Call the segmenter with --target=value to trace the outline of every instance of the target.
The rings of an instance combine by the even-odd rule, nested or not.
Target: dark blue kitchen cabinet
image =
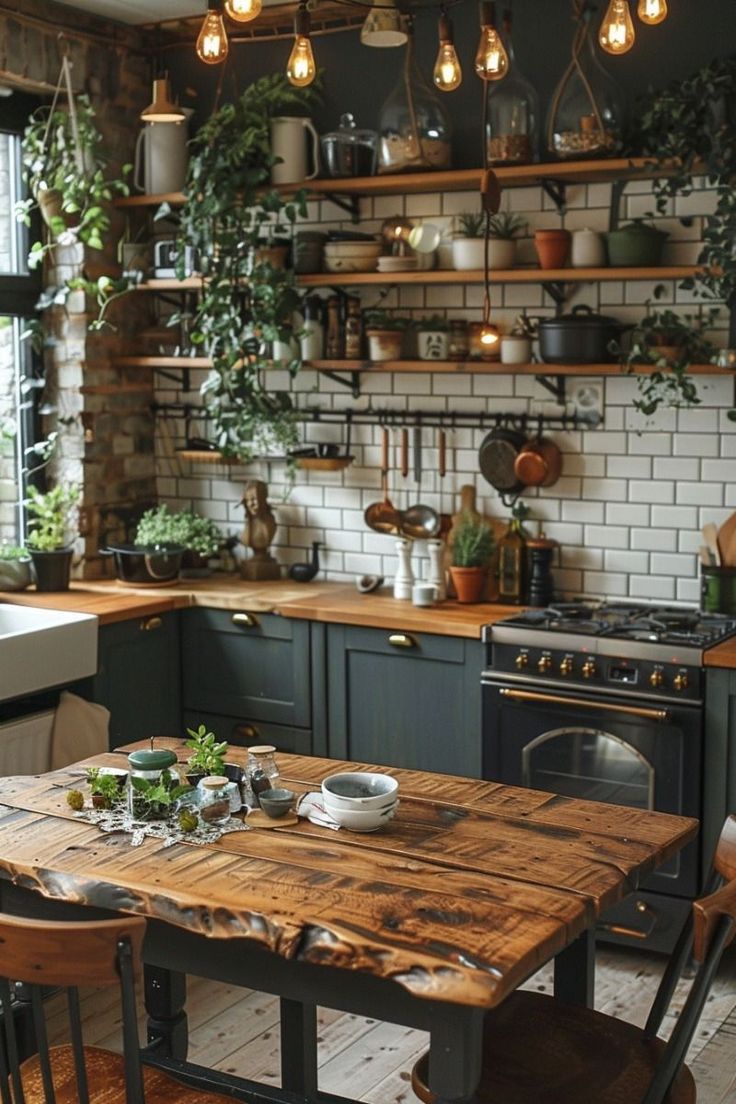
[[[279,752],[307,755],[312,754],[312,735],[311,730],[291,726],[277,725],[266,722],[255,722],[249,719],[205,712],[185,711],[183,721],[185,728],[197,729],[200,724],[204,724],[215,733],[217,739],[226,741],[229,745],[237,747],[248,747],[261,744],[274,745]]]
[[[328,755],[379,764],[481,777],[481,703],[480,682],[484,649],[479,641],[428,634],[332,625],[327,634]]]
[[[181,731],[181,697],[179,615],[176,611],[100,626],[98,648],[99,666],[88,693],[93,700],[106,706],[110,711],[110,746],[114,748],[123,744],[155,735],[179,735]]]

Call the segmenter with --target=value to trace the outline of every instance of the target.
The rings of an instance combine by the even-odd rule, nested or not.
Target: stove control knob
[[[524,652],[521,652],[516,656],[515,663],[516,668],[520,670],[526,668],[528,665],[528,654]]]
[[[654,688],[661,688],[664,684],[664,675],[661,669],[654,669],[649,676],[649,683]]]
[[[568,656],[561,661],[559,670],[561,675],[566,676],[572,673],[573,667],[573,662],[572,658]]]
[[[676,674],[673,680],[673,685],[675,690],[681,692],[688,688],[689,682],[687,674],[683,672]]]
[[[592,658],[587,658],[583,664],[582,669],[582,674],[585,679],[593,678],[597,674],[597,670],[595,662]]]
[[[550,656],[545,654],[540,657],[537,664],[538,671],[542,674],[548,673],[552,666],[552,660]]]

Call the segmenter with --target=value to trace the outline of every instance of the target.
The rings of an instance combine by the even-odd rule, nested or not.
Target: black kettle
[[[290,578],[298,582],[308,582],[314,579],[320,569],[318,548],[320,547],[320,542],[316,541],[312,543],[312,556],[310,562],[302,562],[293,564],[290,568],[288,573]]]

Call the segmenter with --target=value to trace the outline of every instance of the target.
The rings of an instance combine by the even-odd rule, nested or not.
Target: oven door
[[[701,708],[679,703],[673,706],[645,699],[605,697],[575,690],[546,689],[486,673],[483,682],[483,768],[484,778],[580,798],[689,816],[699,816],[701,724]],[[645,883],[650,890],[693,897],[698,889],[698,849],[693,843],[660,867]]]

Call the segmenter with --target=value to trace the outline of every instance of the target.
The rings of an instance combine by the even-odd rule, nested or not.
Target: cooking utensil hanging
[[[515,462],[520,451],[526,443],[526,436],[517,430],[504,426],[499,423],[485,436],[480,446],[478,459],[480,472],[486,480],[498,493],[504,506],[512,506],[525,486],[515,471]]]
[[[440,529],[440,519],[436,510],[423,503],[416,503],[405,510],[401,515],[400,526],[402,535],[410,539],[429,539],[437,536]],[[421,485],[422,471],[422,429],[418,423],[414,429],[414,460],[415,478],[419,489]]]
[[[369,505],[364,512],[364,519],[367,525],[376,532],[387,534],[398,534],[400,523],[399,511],[395,508],[388,495],[389,445],[389,430],[383,427],[381,445],[381,487],[383,496],[382,500]]]
[[[542,423],[540,422],[536,438],[524,444],[517,455],[514,465],[514,470],[518,480],[526,486],[548,487],[556,483],[560,476],[562,465],[562,456],[559,448],[553,440],[542,437]]]

